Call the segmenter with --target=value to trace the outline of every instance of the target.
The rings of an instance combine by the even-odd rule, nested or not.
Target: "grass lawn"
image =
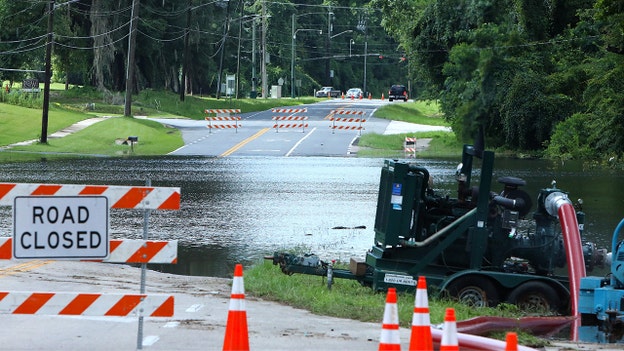
[[[40,139],[42,128],[42,111],[38,109],[32,109],[6,104],[0,104],[0,130],[3,130],[0,134],[0,145],[6,145],[17,142],[34,139]],[[91,117],[83,113],[59,109],[51,108],[48,114],[48,135],[71,125],[77,122]]]
[[[184,145],[183,144],[180,131],[176,129],[168,128],[157,122],[148,120],[123,117],[112,117],[87,128],[76,132],[62,138],[49,138],[47,144],[35,144],[27,146],[16,146],[11,150],[50,153],[63,153],[70,152],[84,154],[115,156],[131,155],[136,156],[161,155],[166,154]],[[118,139],[123,140],[132,135],[140,136],[138,142],[132,146],[119,144]]]

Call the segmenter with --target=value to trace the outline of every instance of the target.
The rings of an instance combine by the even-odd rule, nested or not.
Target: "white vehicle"
[[[337,97],[342,93],[338,90],[335,90],[334,88],[330,86],[326,86],[317,91],[315,95],[318,98],[323,97],[327,98],[328,96],[331,97]]]

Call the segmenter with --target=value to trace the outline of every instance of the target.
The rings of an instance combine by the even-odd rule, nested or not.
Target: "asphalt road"
[[[353,156],[352,146],[360,134],[366,132],[384,133],[391,121],[370,117],[376,108],[389,102],[380,100],[357,100],[329,99],[315,104],[295,106],[291,109],[306,108],[306,112],[278,112],[266,111],[235,115],[241,117],[240,121],[226,120],[201,121],[170,119],[155,119],[158,121],[181,130],[185,144],[182,148],[174,151],[172,155],[238,156]],[[293,117],[305,117],[305,120],[298,120]],[[284,120],[274,120],[277,116]]]

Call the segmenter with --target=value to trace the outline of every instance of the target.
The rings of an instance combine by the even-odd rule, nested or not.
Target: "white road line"
[[[285,155],[287,157],[291,155],[300,144],[314,132],[317,128],[315,127],[311,129],[307,135],[299,140]]]

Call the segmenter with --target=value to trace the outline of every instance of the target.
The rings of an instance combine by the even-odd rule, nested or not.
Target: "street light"
[[[301,16],[307,15],[318,14],[319,13],[306,13],[300,15],[292,14],[291,17],[292,26],[291,27],[291,86],[291,98],[295,98],[295,87],[294,89],[295,83],[295,47],[296,33],[300,31],[318,31],[320,36],[323,34],[322,30],[312,29],[295,29],[296,17]]]

